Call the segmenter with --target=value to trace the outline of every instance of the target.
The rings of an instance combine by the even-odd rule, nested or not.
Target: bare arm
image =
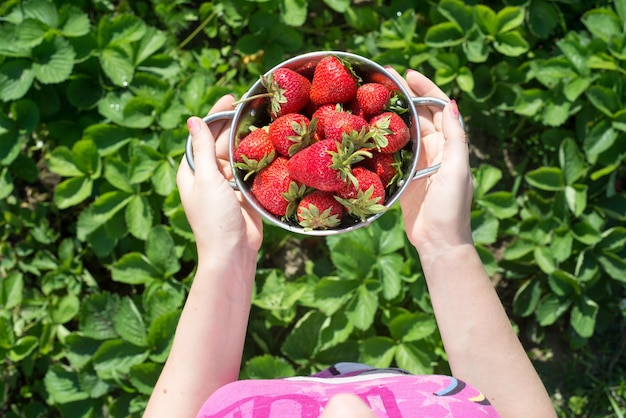
[[[418,251],[426,279],[436,318],[453,375],[479,388],[503,417],[543,418],[556,416],[547,392],[514,331],[498,296],[490,281],[472,241],[470,216],[473,187],[468,148],[465,134],[458,120],[458,111],[454,102],[441,111],[423,112],[421,120],[425,148],[424,161],[430,165],[440,157],[442,165],[439,171],[428,178],[414,181],[401,197],[401,202],[407,235]],[[448,98],[431,81],[417,72],[409,71],[406,77],[407,84],[416,94]]]
[[[184,159],[179,168],[177,180],[184,209],[195,236],[198,255],[197,271],[179,322],[171,351],[144,413],[144,417],[194,417],[206,399],[218,388],[238,378],[249,314],[258,252],[263,237],[260,216],[254,213],[231,188],[226,180],[230,175],[226,161],[226,144],[228,132],[224,126],[213,128],[219,131],[217,139],[199,118],[191,118],[188,124],[192,136],[196,171],[192,172]],[[226,96],[215,105],[212,111],[230,110],[234,98]]]

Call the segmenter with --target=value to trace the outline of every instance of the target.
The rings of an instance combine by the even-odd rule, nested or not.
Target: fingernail
[[[199,120],[197,117],[193,117],[193,116],[187,119],[187,126],[191,134],[194,134],[198,129],[200,125],[199,124]]]
[[[459,112],[457,102],[453,99],[451,99],[449,103],[449,106],[451,114],[455,117],[457,117],[459,116]]]
[[[389,65],[385,65],[384,68],[388,70],[394,69],[393,68],[393,67]]]
[[[408,75],[410,73],[416,71],[410,68],[409,68],[405,71],[405,75]]]

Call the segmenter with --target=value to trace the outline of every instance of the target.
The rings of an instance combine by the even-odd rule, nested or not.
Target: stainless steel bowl
[[[304,54],[284,61],[267,72],[268,75],[279,68],[286,67],[295,70],[316,64],[323,57],[333,55],[350,63],[355,72],[361,77],[364,82],[385,80],[396,87],[403,107],[407,110],[405,118],[411,134],[411,140],[408,146],[412,154],[412,159],[404,170],[405,176],[399,182],[393,193],[387,197],[384,205],[387,209],[392,207],[404,192],[410,181],[430,175],[438,170],[439,164],[421,169],[417,167],[421,145],[421,137],[418,113],[415,107],[426,106],[438,106],[443,108],[448,102],[434,97],[413,97],[399,81],[383,67],[370,59],[351,53],[336,51],[320,51]],[[384,214],[384,211],[370,216],[364,220],[346,220],[335,229],[306,229],[294,222],[285,222],[265,209],[250,191],[250,181],[243,181],[243,174],[235,165],[234,157],[237,144],[249,131],[249,125],[262,126],[270,121],[265,102],[254,100],[244,100],[266,91],[259,79],[242,98],[242,100],[233,111],[213,113],[203,118],[207,125],[219,120],[231,120],[231,129],[229,139],[229,159],[234,178],[230,183],[235,190],[239,190],[252,207],[271,223],[292,232],[312,236],[326,236],[349,232],[368,225]],[[186,148],[186,158],[191,168],[195,169],[191,139],[188,137]],[[259,107],[262,102],[264,107]]]

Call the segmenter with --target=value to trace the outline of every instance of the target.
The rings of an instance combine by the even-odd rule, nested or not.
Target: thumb
[[[445,139],[444,146],[444,150],[442,158],[442,166],[447,165],[459,167],[469,167],[469,150],[467,137],[462,123],[457,104],[455,100],[451,100],[444,109],[442,120],[442,131]]]
[[[187,124],[191,139],[193,153],[194,169],[197,176],[201,176],[213,169],[217,169],[215,146],[215,139],[207,125],[202,119],[196,116],[192,116],[187,120]]]

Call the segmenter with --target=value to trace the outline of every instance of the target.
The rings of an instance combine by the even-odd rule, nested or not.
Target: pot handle
[[[444,108],[448,103],[448,101],[439,98],[431,97],[412,97],[411,99],[413,103],[416,107],[425,106],[438,106]],[[432,166],[416,171],[412,179],[410,180],[414,180],[429,176],[435,173],[441,167],[441,162]],[[462,115],[459,114],[459,120],[463,129],[465,130],[465,126]]]
[[[213,122],[228,119],[233,120],[237,111],[233,110],[231,111],[227,111],[210,114],[204,117],[203,121],[208,125]],[[187,139],[186,145],[185,156],[190,167],[195,172],[195,165],[193,157],[193,150],[191,136],[190,134]],[[238,187],[233,179],[228,182],[233,189],[238,190]]]

